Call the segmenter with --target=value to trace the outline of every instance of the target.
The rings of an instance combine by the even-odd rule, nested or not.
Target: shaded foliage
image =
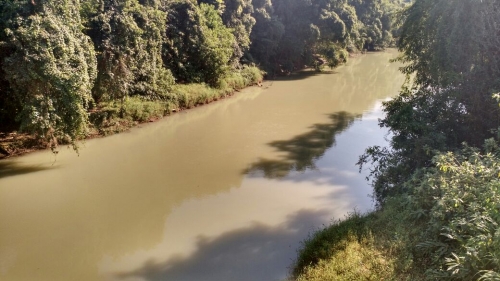
[[[163,60],[166,66],[170,68],[179,80],[185,82],[204,82],[214,86],[218,85],[221,78],[225,76],[230,69],[228,64],[231,58],[234,37],[229,29],[223,25],[222,20],[212,5],[202,3],[201,6],[187,0],[185,1],[173,2],[169,4],[168,9],[169,10],[168,21],[164,43]]]
[[[500,44],[500,2],[496,0],[416,0],[403,14],[406,19],[401,26],[398,46],[402,54],[399,60],[405,64],[402,70],[408,76],[408,81],[399,96],[383,104],[387,116],[379,122],[381,126],[389,128],[392,134],[390,148],[374,147],[368,148],[357,164],[375,163],[372,173],[375,197],[382,210],[392,201],[397,200],[408,213],[404,221],[415,224],[417,230],[405,244],[411,254],[411,267],[420,272],[429,280],[500,280],[499,214],[498,203],[500,199],[498,131],[500,124],[500,108],[498,103],[500,84]]]
[[[286,73],[309,65],[324,64],[318,57],[326,57],[329,65],[333,67],[342,62],[337,55],[331,54],[334,49],[338,55],[344,51],[353,51],[365,49],[373,50],[388,47],[392,43],[393,13],[403,5],[398,1],[362,1],[332,0],[328,1],[320,0],[296,0],[290,1],[277,0],[273,1],[254,1],[254,17],[258,20],[251,33],[252,43],[250,53],[266,70],[272,73]]]
[[[2,67],[11,92],[21,104],[17,117],[21,124],[21,129],[34,133],[50,142],[53,149],[57,144],[57,138],[72,142],[86,135],[88,119],[86,109],[91,99],[90,90],[96,75],[96,63],[92,43],[88,37],[84,35],[81,29],[81,22],[79,14],[79,1],[61,0],[59,1],[19,1],[3,6],[2,10],[7,10],[7,17],[2,37],[4,47],[9,49],[8,55],[3,56]]]
[[[391,190],[397,191],[405,180],[417,169],[432,165],[431,159],[437,152],[458,149],[463,141],[473,146],[481,146],[484,139],[492,137],[500,124],[499,108],[492,96],[499,88],[500,62],[498,58],[499,47],[498,42],[500,12],[497,1],[433,1],[419,0],[405,11],[406,20],[402,26],[399,47],[403,54],[399,60],[406,64],[401,70],[409,76],[409,81],[399,96],[385,104],[386,117],[380,122],[381,126],[388,127],[393,134],[390,150],[372,147],[359,163],[367,162],[370,157],[379,164],[373,172],[375,179],[375,193],[380,201]]]
[[[116,123],[112,119],[144,121],[183,106],[190,107],[210,101],[241,87],[262,80],[253,66],[258,65],[271,75],[284,74],[309,66],[320,70],[325,65],[334,67],[347,61],[348,53],[361,50],[368,39],[364,34],[369,26],[377,26],[378,31],[371,35],[373,50],[391,45],[392,11],[401,6],[398,0],[178,0],[85,0],[13,0],[0,2],[0,131],[22,130],[35,134],[55,148],[60,141],[73,143],[89,134],[89,126]],[[204,83],[214,89],[208,89],[205,85],[189,87],[175,87],[175,84]],[[131,114],[130,103],[140,109],[144,114]],[[201,93],[186,95],[184,89],[200,89]],[[150,102],[159,102],[154,107]]]

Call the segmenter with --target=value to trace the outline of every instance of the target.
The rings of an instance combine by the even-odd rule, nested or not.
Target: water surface
[[[0,280],[51,280],[125,280],[219,281],[230,280],[282,280],[286,278],[301,241],[312,231],[341,217],[356,208],[362,212],[371,208],[370,188],[354,164],[368,145],[383,145],[386,132],[378,127],[381,101],[396,94],[404,79],[398,72],[398,65],[388,63],[397,53],[390,51],[364,55],[350,60],[346,66],[324,73],[306,72],[275,81],[266,81],[262,87],[249,88],[230,98],[205,106],[175,114],[156,123],[143,125],[126,133],[84,143],[79,156],[64,147],[55,160],[50,152],[40,152],[0,162]]]

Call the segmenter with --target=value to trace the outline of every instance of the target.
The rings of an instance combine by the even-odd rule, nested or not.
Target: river
[[[350,60],[348,64],[332,71],[299,73],[276,81],[266,81],[262,87],[248,88],[229,98],[207,105],[175,114],[155,123],[145,124],[124,133],[83,143],[79,155],[63,147],[56,158],[48,151],[38,152],[21,157],[0,161],[0,280],[13,281],[81,281],[103,280],[236,281],[272,281],[285,279],[301,242],[313,231],[356,209],[362,212],[372,208],[371,189],[365,179],[366,173],[359,174],[355,163],[368,145],[385,145],[386,131],[379,128],[377,119],[382,117],[381,102],[397,93],[404,80],[398,69],[399,65],[388,62],[397,55],[395,50],[366,54]]]

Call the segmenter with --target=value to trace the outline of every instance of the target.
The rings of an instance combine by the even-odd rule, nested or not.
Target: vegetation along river
[[[70,149],[63,149],[55,158],[48,150],[0,162],[0,280],[52,280],[149,280],[210,280],[282,280],[286,278],[301,241],[312,231],[355,209],[365,211],[372,208],[371,189],[354,164],[367,146],[377,144],[384,145],[387,132],[378,127],[378,120],[382,115],[380,107],[382,101],[396,94],[404,80],[395,63],[388,63],[397,53],[390,51],[362,55],[333,71],[302,73],[274,81],[266,81],[262,87],[249,88],[228,99],[173,115],[156,123],[142,125],[129,132],[85,142],[78,155]]]

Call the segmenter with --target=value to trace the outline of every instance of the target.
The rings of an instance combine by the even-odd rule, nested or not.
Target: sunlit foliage
[[[0,2],[0,131],[18,130],[37,135],[44,142],[55,148],[58,142],[72,143],[88,135],[89,128],[115,122],[110,119],[129,120],[130,103],[150,106],[150,102],[159,102],[161,106],[150,112],[170,112],[170,108],[180,106],[182,100],[176,90],[183,89],[175,84],[201,83],[214,88],[207,91],[204,86],[192,86],[206,92],[225,94],[261,79],[259,74],[248,80],[245,74],[256,72],[254,65],[264,69],[270,78],[306,67],[314,67],[319,70],[326,66],[333,67],[346,62],[350,52],[381,49],[392,44],[395,11],[403,5],[397,0],[174,0],[53,0],[13,0]],[[138,114],[142,117],[131,119],[145,121],[149,115]]]
[[[86,110],[91,99],[91,90],[96,74],[96,60],[93,46],[91,40],[83,33],[79,13],[79,1],[61,0],[57,1],[14,1],[10,3],[3,2],[1,9],[5,27],[1,35],[3,43],[4,53],[2,65],[6,80],[10,88],[9,94],[16,95],[15,99],[20,102],[20,111],[16,114],[22,129],[36,134],[49,142],[53,149],[57,144],[57,140],[61,139],[72,143],[86,134],[88,119]]]

